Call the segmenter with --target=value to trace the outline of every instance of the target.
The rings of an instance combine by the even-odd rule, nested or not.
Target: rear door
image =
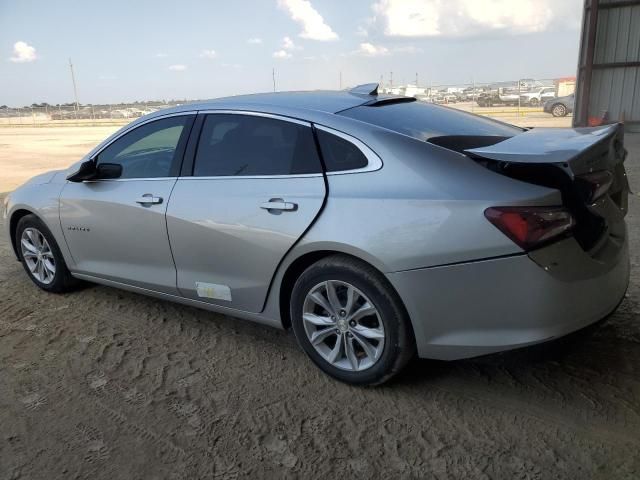
[[[191,169],[178,179],[173,191],[167,212],[168,233],[177,271],[177,286],[183,296],[250,312],[262,311],[271,280],[280,261],[311,224],[320,211],[326,194],[325,183],[310,123],[263,114],[235,112],[204,113],[199,140]]]

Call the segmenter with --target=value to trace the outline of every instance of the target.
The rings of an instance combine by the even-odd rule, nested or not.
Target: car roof
[[[316,91],[299,91],[275,92],[241,95],[194,102],[163,110],[160,112],[167,113],[194,110],[247,108],[256,107],[262,110],[270,108],[277,110],[293,110],[298,112],[307,111],[334,114],[344,110],[366,104],[371,104],[385,102],[390,100],[407,98],[393,95],[382,95],[355,93],[351,91],[336,91],[318,90]]]

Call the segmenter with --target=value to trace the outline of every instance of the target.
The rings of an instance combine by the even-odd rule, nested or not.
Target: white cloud
[[[9,60],[15,63],[23,63],[32,62],[36,60],[37,56],[35,48],[23,41],[19,41],[14,43],[13,50],[13,56]]]
[[[389,54],[389,49],[383,46],[379,45],[377,46],[367,42],[359,44],[359,49],[355,53],[366,56],[381,56]]]
[[[248,44],[252,44],[256,45],[264,43],[262,39],[257,37],[252,37],[254,38],[249,38],[247,41]]]
[[[291,58],[292,55],[288,52],[285,50],[279,50],[275,52],[274,52],[272,56],[275,58],[280,59],[284,59]]]
[[[571,0],[560,2],[555,0],[379,0],[373,6],[375,14],[374,23],[381,22],[385,34],[389,36],[420,37],[451,36],[463,37],[498,31],[519,34],[546,31],[554,22],[558,22],[565,16],[571,17],[572,10],[580,11],[581,0]]]
[[[164,58],[168,56],[166,53],[160,52],[154,55],[155,58]]]
[[[199,56],[202,58],[211,59],[212,59],[216,58],[217,54],[215,50],[209,49],[210,50],[205,49],[203,50],[202,50]]]
[[[172,71],[184,71],[188,68],[185,65],[181,64],[180,64],[169,65],[168,69]]]
[[[303,30],[299,36],[306,39],[325,41],[338,39],[338,35],[332,30],[330,26],[325,23],[324,19],[312,5],[308,0],[278,0],[278,6],[287,11],[293,20],[301,24]]]
[[[282,48],[285,50],[289,50],[289,51],[302,49],[302,47],[295,45],[291,38],[287,36],[283,38],[282,44]]]

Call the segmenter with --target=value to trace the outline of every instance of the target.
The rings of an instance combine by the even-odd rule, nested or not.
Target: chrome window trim
[[[82,183],[92,183],[113,182],[120,182],[143,181],[166,181],[170,180],[175,181],[180,177],[172,176],[166,177],[143,177],[135,178],[113,179],[103,179],[87,180],[83,180]]]
[[[312,123],[309,121],[301,120],[296,118],[290,117],[283,115],[270,113],[260,112],[245,110],[233,110],[228,108],[226,109],[213,109],[199,110],[198,113],[203,114],[232,114],[263,117],[284,121],[301,125],[311,128]]]
[[[360,140],[352,136],[335,129],[321,125],[315,124],[316,128],[341,138],[356,146],[364,155],[367,159],[368,163],[365,167],[354,169],[336,171],[326,172],[327,176],[337,175],[352,174],[376,171],[382,168],[383,164],[381,158],[370,148]]]
[[[137,123],[134,125],[130,124],[130,127],[123,131],[116,137],[113,138],[105,144],[96,152],[89,158],[94,161],[105,149],[113,143],[118,140],[131,131],[149,123],[167,118],[178,116],[197,115],[197,111],[193,110],[193,111],[178,112],[155,116],[139,123]],[[162,178],[169,178],[167,177],[159,177]]]
[[[324,175],[321,173],[315,173],[311,174],[301,174],[279,175],[248,175],[244,176],[240,175],[216,176],[185,176],[179,177],[179,180],[218,180],[222,179],[229,180],[235,179],[239,180],[244,179],[279,179],[302,178],[310,178],[321,177]]]

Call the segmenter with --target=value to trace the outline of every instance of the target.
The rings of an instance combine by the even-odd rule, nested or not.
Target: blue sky
[[[184,0],[176,2],[141,0],[77,1],[63,0],[0,0],[0,105],[20,106],[38,102],[60,103],[72,101],[73,95],[67,58],[74,60],[80,103],[92,103],[175,98],[210,98],[272,89],[272,67],[276,70],[277,90],[330,88],[337,90],[341,71],[343,87],[380,80],[382,74],[386,83],[392,70],[394,83],[413,82],[417,73],[422,84],[433,84],[498,81],[519,78],[550,78],[575,75],[577,59],[582,0],[254,0],[228,1]]]

